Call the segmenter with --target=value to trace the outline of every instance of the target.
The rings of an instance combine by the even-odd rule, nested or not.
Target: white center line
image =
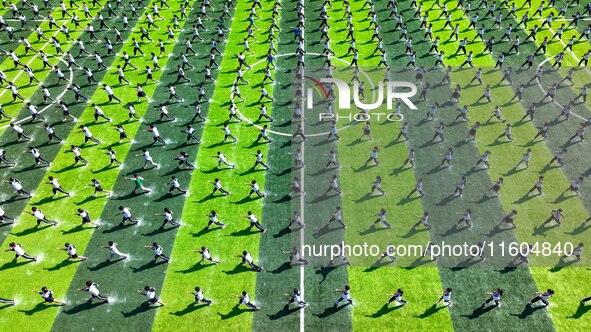
[[[300,265],[300,290],[303,302],[304,301],[305,283],[305,274],[304,265]],[[303,224],[306,225],[305,218],[304,195],[300,195],[300,216]],[[304,228],[302,226],[299,231],[300,235],[300,251],[303,255],[304,250],[305,236]],[[306,167],[301,167],[300,172],[300,176],[301,190],[303,194],[305,191],[305,175],[304,168]],[[300,332],[305,332],[305,317],[304,310],[300,310]],[[305,162],[305,146],[306,144],[304,140],[301,145],[301,153],[304,164]],[[305,106],[304,103],[304,99],[300,97],[300,107],[303,112]],[[302,121],[302,135],[305,131],[305,121]],[[301,83],[301,87],[300,91],[304,91],[304,81],[302,78]],[[305,29],[302,29],[302,37],[304,37]],[[302,9],[305,15],[305,8]],[[302,5],[304,5],[304,0],[302,0]],[[305,46],[305,37],[304,39],[304,48]]]

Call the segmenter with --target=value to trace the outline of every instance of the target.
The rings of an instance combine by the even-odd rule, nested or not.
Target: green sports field
[[[591,144],[584,137],[591,114],[591,102],[583,96],[591,75],[584,60],[591,56],[589,1],[513,1],[505,1],[273,0],[64,1],[28,0],[0,5],[0,69],[5,77],[0,82],[0,145],[5,157],[0,164],[1,248],[0,275],[0,330],[75,331],[85,327],[96,331],[196,329],[231,331],[326,331],[436,330],[582,331],[588,329],[590,303],[580,301],[591,295],[590,232],[591,189],[589,185]],[[379,103],[380,87],[396,81],[417,87],[410,99]],[[463,251],[436,254],[425,249],[428,243],[456,248],[483,245],[476,254]],[[527,303],[548,288],[554,291],[547,306]],[[87,281],[94,283],[109,302],[93,298],[84,290]],[[71,243],[86,260],[68,259],[63,243]],[[54,298],[67,304],[45,302],[35,291],[50,288]],[[482,304],[499,288],[503,289],[500,306]],[[14,256],[10,243],[17,243],[36,261]],[[128,208],[138,224],[121,223],[120,207]],[[240,262],[245,250],[262,269],[258,271]],[[180,227],[164,224],[163,209],[169,208]],[[244,290],[259,310],[240,304],[238,297]],[[58,224],[35,223],[34,208]],[[365,83],[365,97],[358,102],[377,106],[356,107],[360,81]],[[109,240],[126,256],[109,260]],[[446,288],[453,288],[452,305],[438,300]],[[170,260],[155,259],[152,243],[156,242]],[[201,260],[200,247],[206,246],[217,263]],[[142,295],[145,286],[153,287],[160,304]],[[329,75],[348,84],[347,91],[325,81]],[[300,250],[306,263],[290,261],[292,247]],[[30,196],[18,194],[8,179],[17,179]],[[193,288],[200,287],[207,302],[194,303]],[[256,216],[265,233],[249,225],[248,212]],[[82,224],[77,209],[87,211],[94,224]],[[288,304],[295,288],[306,305]],[[345,286],[350,287],[351,303],[338,301]],[[21,127],[31,140],[19,139],[10,123]],[[52,192],[51,175],[69,195]],[[387,303],[398,288],[404,291],[403,301]],[[543,176],[543,196],[529,189]],[[140,176],[146,190],[134,190],[133,174]],[[30,149],[34,147],[49,164],[36,163]],[[438,53],[431,51],[437,37],[444,65],[437,64]],[[86,141],[80,126],[86,126],[98,142]],[[330,255],[342,245],[363,250]],[[450,167],[441,161],[450,147],[454,152]],[[501,221],[514,209],[516,227]],[[225,227],[207,223],[213,210]],[[93,195],[92,179],[98,180],[105,191]],[[489,191],[501,177],[503,181],[498,197]],[[530,148],[529,167],[516,166]],[[54,127],[56,138],[49,140],[44,124]],[[390,244],[397,248],[392,258],[382,255]],[[109,162],[108,148],[113,149],[120,164]],[[185,193],[170,190],[173,176]],[[461,177],[467,179],[460,195],[454,194]],[[72,145],[88,163],[75,162]],[[213,191],[215,178],[229,194]],[[103,84],[111,87],[118,100],[110,100]],[[257,182],[262,194],[250,193],[252,180]],[[379,176],[384,194],[371,188]],[[44,119],[33,120],[29,102]],[[116,125],[121,125],[128,138],[120,140]],[[60,68],[68,82],[61,81],[52,66]],[[154,165],[144,161],[143,149],[151,154]],[[469,138],[469,130],[479,123],[474,141]],[[156,127],[162,141],[154,141],[151,126]],[[96,118],[96,105],[110,119]],[[64,102],[71,116],[66,118],[58,102]],[[427,211],[429,228],[418,221]],[[439,124],[444,124],[444,140],[437,136]],[[268,168],[255,164],[259,152]],[[529,69],[524,63],[530,54],[536,54]],[[190,166],[179,163],[179,154],[185,154]],[[72,85],[79,85],[82,98],[76,98]],[[23,67],[29,67],[37,81],[31,81]],[[218,163],[218,152],[226,156],[227,164]],[[462,220],[465,210],[470,209],[470,223]],[[83,67],[89,68],[95,81],[89,81]],[[560,220],[547,219],[560,208]],[[296,212],[305,227],[291,221]],[[528,38],[534,26],[540,27],[535,38]],[[331,151],[338,165],[327,165]],[[378,223],[382,208],[388,224]],[[498,120],[492,113],[497,105],[502,111]],[[379,164],[369,158],[376,147]],[[566,148],[562,162],[552,159]],[[264,105],[270,118],[258,117]],[[518,25],[527,12],[527,28]],[[237,68],[243,68],[243,80],[237,80]],[[430,37],[422,19],[432,24]],[[479,28],[484,26],[484,38],[476,38]],[[537,134],[547,124],[545,140]],[[122,69],[127,82],[119,79],[118,66]],[[98,68],[95,51],[106,68]],[[334,175],[338,190],[329,190]],[[487,164],[476,162],[488,152]],[[458,48],[467,37],[466,53]],[[146,94],[138,99],[137,83]],[[194,128],[193,140],[183,130]],[[509,50],[518,38],[519,51]],[[43,64],[41,50],[47,55],[48,66]],[[238,64],[243,51],[247,66]],[[225,139],[225,124],[233,137]],[[269,140],[260,136],[265,125]],[[465,63],[472,51],[473,66]],[[486,46],[494,36],[492,53]],[[480,68],[482,84],[474,78]],[[511,138],[503,136],[509,123]],[[326,58],[326,39],[332,55]],[[80,51],[79,38],[89,55]],[[413,168],[407,160],[414,151]],[[420,181],[422,194],[413,190]],[[490,100],[483,96],[490,85]],[[469,109],[464,119],[459,110]],[[70,65],[67,52],[76,60]],[[404,52],[412,39],[411,52]]]

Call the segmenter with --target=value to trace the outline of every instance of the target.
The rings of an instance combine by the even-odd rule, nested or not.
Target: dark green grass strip
[[[338,244],[345,239],[345,233],[337,223],[333,223],[329,229],[324,226],[337,206],[342,206],[342,197],[332,194],[328,196],[322,196],[328,186],[326,182],[333,175],[341,176],[340,169],[325,169],[327,151],[334,150],[339,155],[337,142],[324,142],[322,136],[311,137],[312,135],[325,132],[326,128],[318,119],[318,113],[326,110],[328,103],[318,103],[312,111],[305,111],[306,120],[303,125],[308,139],[304,144],[293,144],[292,150],[299,148],[303,149],[304,160],[306,164],[303,171],[303,184],[307,195],[293,199],[293,207],[302,213],[306,226],[303,232],[303,244],[309,246],[328,244]],[[339,297],[335,289],[341,289],[349,283],[347,270],[345,266],[337,266],[341,263],[336,260],[336,266],[329,268],[329,257],[306,257],[311,262],[304,268],[304,276],[305,300],[309,303],[309,307],[305,309],[303,329],[308,330],[332,329],[337,330],[350,331],[352,327],[350,306],[343,304],[338,311],[332,307]],[[322,65],[323,59],[310,53],[321,53],[323,49],[323,43],[318,41],[320,34],[318,27],[320,23],[319,14],[323,1],[305,1],[306,27],[306,68],[305,73],[314,77],[322,77],[317,71]],[[329,7],[329,22],[332,34],[336,28],[333,23],[339,19]],[[302,178],[302,172],[298,169],[292,175]],[[295,44],[291,48],[294,53]],[[305,84],[306,89],[311,85]],[[341,6],[336,3],[332,6]]]
[[[168,330],[172,327],[189,329],[194,328],[194,316],[210,330],[222,329],[251,330],[253,316],[252,311],[244,307],[236,307],[238,300],[231,296],[245,290],[253,296],[252,301],[262,307],[268,306],[255,297],[257,272],[240,264],[240,258],[233,256],[245,250],[251,253],[256,263],[261,265],[267,270],[273,264],[263,255],[259,255],[259,237],[272,235],[271,231],[263,235],[255,229],[248,229],[249,221],[242,218],[250,210],[258,217],[264,227],[268,226],[275,221],[261,219],[263,199],[246,197],[250,189],[243,183],[256,179],[262,189],[266,190],[264,172],[252,172],[253,154],[259,149],[266,155],[266,144],[254,142],[258,135],[257,129],[245,122],[237,123],[233,120],[230,125],[233,135],[238,139],[238,143],[221,142],[224,136],[222,129],[228,118],[229,97],[232,83],[236,76],[237,60],[233,57],[243,50],[243,40],[246,36],[247,19],[253,3],[249,1],[241,1],[237,3],[217,82],[212,97],[211,106],[216,112],[210,112],[202,133],[203,141],[195,161],[199,168],[195,171],[189,185],[190,194],[183,210],[184,220],[190,221],[191,225],[180,229],[172,253],[173,261],[170,265],[168,275],[164,283],[162,297],[169,305],[169,309],[159,310],[154,326],[155,330]],[[251,84],[240,84],[240,90],[247,102],[236,99],[237,105],[244,117],[257,119],[260,93],[256,84],[262,80],[261,67],[246,71],[244,77]],[[257,56],[247,55],[247,62],[252,65],[258,61],[264,59],[268,46],[264,41],[271,22],[272,6],[274,1],[262,1],[263,8],[256,11],[262,17],[255,21],[260,30],[254,31],[259,43],[250,40],[250,46]],[[200,257],[190,251],[203,245],[211,248],[214,258],[222,260],[219,265],[214,266],[209,263],[196,264]],[[193,298],[185,293],[196,286],[201,286],[207,298],[214,300],[213,306],[191,305]],[[206,230],[208,219],[207,214],[214,209],[218,212],[220,220],[228,225],[223,230],[214,225]],[[210,195],[213,185],[209,183],[217,177],[232,195],[224,197],[218,192],[214,196]],[[217,160],[213,157],[217,151],[224,153],[230,162],[236,164],[235,170],[224,167],[216,168]],[[271,95],[274,89],[268,84],[267,90]]]
[[[34,146],[40,151],[44,159],[52,162],[57,156],[63,145],[55,140],[49,143],[41,122],[34,122],[26,121],[21,125],[28,134],[34,133],[32,142],[15,142],[16,136],[12,131],[5,131],[0,138],[9,159],[18,162],[17,166],[11,168],[7,167],[0,168],[0,178],[5,179],[15,177],[20,180],[26,190],[31,191],[38,187],[48,169],[40,166],[36,168],[33,158],[26,148],[28,146]],[[77,124],[71,121],[67,122],[61,122],[63,117],[60,113],[56,113],[57,105],[43,104],[43,93],[38,91],[31,98],[31,103],[39,105],[38,110],[48,107],[42,115],[48,118],[48,122],[56,128],[56,133],[61,139],[66,139]],[[11,185],[5,183],[2,187],[6,189],[2,195],[2,203],[9,216],[19,216],[28,200],[14,195]],[[96,84],[87,84],[86,78],[81,76],[73,67],[72,73],[75,83],[81,87],[83,96],[91,97],[97,88]],[[79,117],[87,105],[82,101],[78,102],[74,100],[72,92],[67,92],[62,98],[68,106],[72,115]],[[66,88],[66,84],[57,85],[57,76],[48,76],[44,82],[54,97],[59,96]],[[77,59],[80,66],[96,67],[94,57],[83,57]],[[22,108],[16,119],[23,120],[29,117],[30,113],[26,108]],[[0,241],[4,240],[10,231],[10,227],[5,227],[0,235]],[[107,73],[106,71],[97,71],[94,78],[101,81]],[[104,57],[104,62],[108,67],[116,58],[112,56]],[[90,44],[87,49],[90,53],[95,50],[93,46],[99,51],[100,44]],[[109,32],[105,30],[96,32],[99,38],[106,36]],[[60,67],[69,78],[71,73],[66,70],[66,66],[60,62]],[[126,30],[121,33],[123,38],[127,37],[131,31]],[[122,45],[118,44],[113,46],[115,51],[121,50]],[[32,201],[39,205],[39,198]],[[137,20],[129,20],[132,25]]]
[[[29,85],[29,76],[21,70],[22,66],[15,70],[12,58],[1,62],[0,67],[4,72],[9,80],[16,84],[19,89],[19,93],[26,99],[30,99],[38,90],[39,86],[34,83]],[[51,73],[51,68],[42,69],[44,65],[38,56],[33,52],[29,52],[28,55],[24,55],[24,46],[19,42],[18,46],[14,50],[19,57],[21,63],[29,66],[34,72],[37,79],[43,82]],[[47,54],[51,64],[58,64],[57,60],[62,58],[63,54],[56,57],[53,43],[43,40],[37,41],[36,32],[33,32],[29,40],[36,51],[41,49]],[[0,102],[9,116],[16,116],[24,105],[20,101],[14,102],[10,90],[2,89],[0,92]],[[50,31],[48,21],[38,22],[40,27],[45,31],[46,38],[50,39],[51,36],[55,36],[60,42],[62,50],[66,52],[74,45],[73,42],[67,42],[65,36],[56,29]],[[61,26],[64,22],[70,30],[71,37],[75,40],[86,31],[80,28],[76,29],[69,19],[67,21],[60,19],[61,15],[61,8],[57,7],[52,13],[57,22]],[[72,13],[77,13],[80,18],[80,24],[84,27],[92,22],[92,19],[84,19],[83,9],[76,9],[68,11]],[[7,130],[9,121],[7,119],[3,119],[0,126],[0,134]],[[96,19],[96,15],[101,8],[97,7],[96,9],[90,8],[90,12]],[[92,43],[86,44],[86,40],[83,39],[88,50],[92,50]],[[29,22],[30,28],[34,28],[33,22]],[[72,51],[76,50],[73,54],[77,54],[77,48],[75,46]],[[94,31],[100,32],[97,25]],[[13,24],[16,22],[9,22]]]
[[[343,201],[345,219],[348,225],[347,243],[351,245],[378,245],[383,251],[388,244],[403,245],[425,245],[429,240],[428,233],[408,231],[423,213],[420,200],[406,198],[407,191],[414,186],[417,174],[409,169],[400,169],[400,163],[407,157],[409,146],[401,142],[393,142],[401,125],[387,121],[382,118],[371,120],[373,141],[360,138],[364,123],[359,123],[348,129],[343,130],[339,148],[342,165],[342,183],[345,194]],[[356,291],[353,296],[358,301],[352,310],[353,330],[362,331],[368,326],[378,329],[390,329],[393,319],[401,329],[431,329],[452,330],[450,314],[445,310],[435,309],[433,305],[437,293],[442,287],[437,269],[427,261],[411,256],[399,257],[397,262],[389,264],[387,259],[380,263],[376,257],[358,258],[352,257],[353,266],[348,269],[350,283]],[[363,2],[352,3],[353,19],[356,30],[355,35],[360,54],[360,64],[373,84],[381,82],[384,75],[383,71],[376,71],[370,66],[376,66],[380,56],[371,56],[376,44],[375,40],[371,42],[372,30],[367,28],[370,21],[367,17],[368,7],[361,9]],[[380,3],[376,8],[380,13],[378,18],[387,44],[396,39],[396,34],[386,32],[393,28],[393,22],[387,19],[386,3]],[[392,293],[398,288],[404,289],[408,306],[401,308],[393,304],[389,307],[384,305],[389,298],[384,294]],[[381,208],[386,208],[392,229],[385,229],[383,225],[371,226]],[[350,61],[351,57],[345,55],[350,43],[335,37],[334,49],[337,55]],[[381,149],[379,166],[362,166],[375,145]],[[370,194],[371,184],[379,174],[386,194],[382,197]],[[345,20],[341,20],[332,28],[341,33],[345,33]],[[400,47],[387,46],[390,56],[400,51]],[[385,106],[370,113],[389,113]],[[371,96],[371,86],[366,80],[367,94]],[[335,16],[341,18],[345,11],[340,10]],[[401,9],[408,5],[401,3]],[[349,110],[339,110],[347,114]]]
[[[173,175],[177,177],[182,187],[186,188],[192,174],[191,170],[177,168],[177,162],[172,160],[183,150],[191,156],[196,154],[199,146],[193,143],[185,145],[185,135],[178,132],[189,123],[193,113],[188,105],[196,100],[190,97],[195,88],[193,83],[177,85],[177,95],[189,98],[184,102],[168,102],[167,86],[176,81],[176,66],[181,63],[178,54],[185,51],[184,40],[192,36],[192,30],[186,22],[183,31],[176,38],[180,41],[167,49],[174,55],[166,64],[167,69],[163,74],[153,94],[153,99],[143,120],[144,125],[155,124],[160,130],[162,136],[167,142],[167,146],[149,148],[157,162],[162,166],[158,169],[142,170],[143,160],[130,154],[125,161],[125,166],[113,188],[116,197],[108,200],[101,218],[106,223],[105,228],[94,232],[85,254],[96,259],[79,266],[68,292],[69,296],[79,300],[77,304],[62,311],[53,327],[55,331],[72,329],[82,324],[87,318],[85,312],[91,311],[96,322],[108,321],[101,326],[101,330],[111,330],[119,328],[124,324],[133,331],[142,331],[151,328],[156,311],[148,308],[141,297],[134,293],[135,289],[141,289],[148,284],[161,290],[167,268],[166,264],[153,264],[151,252],[142,247],[156,241],[165,248],[165,254],[169,254],[174,243],[176,231],[169,225],[161,229],[162,217],[153,215],[166,207],[172,210],[176,221],[182,223],[184,227],[190,227],[189,222],[182,218],[182,207],[187,196],[177,193],[168,196],[169,186],[165,185]],[[115,299],[108,306],[92,305],[82,301],[87,294],[81,294],[75,290],[88,279],[95,280],[103,285],[103,292]],[[118,262],[111,264],[106,262],[107,252],[99,247],[111,240],[120,244],[121,251],[130,254],[132,258],[129,262]],[[119,205],[128,206],[142,221],[139,226],[117,227],[120,217],[114,217],[114,213]],[[130,195],[130,182],[121,176],[129,176],[134,172],[138,172],[145,180],[146,185],[152,189],[152,193],[145,195]],[[190,62],[198,69],[209,63],[209,43],[193,43],[198,55],[189,57]],[[139,153],[142,147],[148,147],[151,140],[144,132],[138,132],[131,146],[131,153]],[[170,114],[176,117],[176,122],[160,122],[158,111],[152,109],[161,103],[168,105]],[[196,69],[192,70],[187,69],[187,76],[198,82],[202,74]],[[163,12],[163,16],[168,20],[177,12],[177,7]],[[209,12],[209,16],[216,17],[221,13],[221,7],[215,12]],[[214,26],[212,22],[205,22],[211,32]],[[202,38],[206,38],[210,34],[203,34]],[[210,84],[208,93],[213,90]],[[198,128],[199,123],[193,125]]]
[[[290,267],[288,256],[281,252],[289,250],[299,238],[299,233],[296,229],[292,234],[288,228],[291,210],[293,204],[288,195],[290,190],[291,162],[291,156],[288,152],[291,144],[287,136],[273,135],[275,142],[269,146],[267,154],[267,161],[271,168],[266,174],[265,185],[267,191],[274,194],[264,199],[262,215],[263,220],[268,222],[268,236],[263,236],[260,240],[259,255],[268,262],[267,270],[257,275],[256,286],[256,297],[258,301],[266,305],[253,315],[253,331],[260,331],[283,330],[287,328],[292,331],[299,325],[300,313],[298,309],[285,310],[284,305],[288,299],[283,294],[300,285],[300,267]],[[275,73],[274,94],[275,102],[272,103],[274,120],[269,126],[272,130],[290,135],[293,126],[290,111],[293,107],[294,90],[291,86],[293,78],[294,56],[278,58]],[[281,10],[281,16],[278,20],[281,31],[277,35],[278,54],[286,54],[292,52],[295,46],[292,40],[291,28],[297,23],[296,18],[297,13],[291,2],[283,1],[284,9]],[[259,70],[266,64],[262,64],[254,70]],[[264,172],[263,168],[259,166],[258,172]]]

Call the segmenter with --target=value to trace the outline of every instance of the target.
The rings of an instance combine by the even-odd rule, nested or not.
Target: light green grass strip
[[[265,306],[254,298],[256,283],[256,272],[247,267],[236,267],[240,262],[240,258],[232,256],[246,250],[251,253],[256,263],[264,267],[271,263],[264,260],[264,256],[259,256],[259,236],[273,236],[269,234],[262,235],[254,229],[248,233],[249,220],[241,218],[250,210],[258,217],[263,226],[275,220],[262,220],[262,199],[244,199],[250,188],[243,183],[256,179],[263,190],[265,177],[263,172],[247,174],[254,162],[253,155],[259,148],[265,155],[266,145],[251,145],[258,135],[258,130],[244,122],[237,124],[233,120],[230,126],[233,135],[238,139],[238,143],[219,144],[225,135],[221,129],[228,117],[229,98],[238,62],[233,55],[243,50],[243,39],[248,35],[245,31],[252,1],[239,1],[236,6],[229,36],[208,115],[208,120],[203,129],[202,140],[196,160],[197,169],[192,176],[189,188],[190,194],[186,201],[182,214],[185,226],[178,231],[172,253],[172,259],[162,291],[162,298],[166,299],[168,310],[158,310],[154,324],[154,330],[162,331],[174,328],[194,329],[195,321],[185,316],[173,315],[191,306],[192,298],[185,293],[197,286],[203,288],[206,298],[214,300],[214,305],[198,310],[199,323],[209,330],[227,330],[244,331],[251,330],[253,315],[245,306],[235,309],[238,300],[232,297],[232,293],[238,294],[244,290],[250,293],[256,305]],[[240,84],[240,91],[247,100],[244,104],[237,98],[237,106],[246,117],[255,120],[258,116],[259,83],[265,77],[260,71],[265,65],[261,64],[245,73],[244,77],[250,84]],[[257,8],[257,13],[261,18],[255,22],[260,29],[255,32],[259,44],[250,39],[250,46],[257,56],[247,56],[247,62],[252,66],[265,56],[269,44],[264,43],[271,20],[273,0],[262,1],[263,10]],[[196,263],[200,258],[199,254],[189,252],[193,249],[198,249],[203,245],[209,246],[215,258],[221,259],[221,263],[215,267],[203,262],[203,267],[188,265],[186,260],[175,260],[176,257],[193,256]],[[223,230],[214,225],[209,231],[203,229],[208,223],[207,215],[213,208],[218,212],[220,220],[228,225]],[[218,191],[215,198],[208,197],[213,187],[209,182],[218,177],[225,189],[230,191],[232,195],[224,197]],[[238,165],[233,170],[223,167],[216,171],[217,159],[212,157],[219,151],[224,153],[230,162]],[[267,90],[271,96],[274,90],[271,85],[266,85]]]

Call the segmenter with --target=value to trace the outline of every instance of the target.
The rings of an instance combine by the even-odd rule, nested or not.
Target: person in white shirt
[[[186,194],[187,192],[187,190],[181,188],[180,184],[176,176],[171,176],[171,182],[167,183],[164,184],[167,185],[171,185],[171,187],[169,189],[168,194],[172,194],[173,191],[176,190],[180,191],[182,194]]]
[[[186,152],[182,151],[176,156],[178,157],[172,159],[178,161],[178,165],[177,169],[179,169],[179,170],[185,166],[189,169],[193,169],[196,167],[187,161],[189,156]]]
[[[158,129],[154,126],[156,125],[151,124],[148,129],[144,130],[145,132],[149,132],[152,134],[153,138],[153,143],[150,145],[153,145],[157,143],[161,143],[162,145],[166,145],[165,141],[161,138]]]
[[[238,305],[244,304],[249,308],[255,311],[261,310],[259,309],[261,308],[255,305],[255,304],[251,302],[251,298],[250,294],[245,291],[243,291],[241,295],[239,295],[231,294],[235,297],[239,299]]]
[[[332,191],[336,191],[338,195],[341,195],[342,192],[341,191],[338,184],[338,180],[336,175],[332,175],[329,181],[325,181],[324,183],[328,183],[329,185],[329,187],[323,195],[324,196],[325,196]]]
[[[146,148],[142,148],[142,153],[140,154],[136,154],[133,156],[143,156],[144,158],[144,164],[143,168],[146,169],[149,163],[150,164],[158,169],[159,166],[160,165],[154,162],[150,153]]]
[[[568,192],[570,191],[575,193],[576,197],[580,195],[580,189],[584,180],[584,176],[580,176],[576,181],[572,181],[570,185],[562,194],[563,196]]]
[[[15,261],[20,257],[36,262],[38,258],[28,255],[20,244],[17,244],[13,242],[12,241],[9,245],[10,249],[5,250],[4,252],[8,252],[11,251],[15,252],[15,256],[13,260],[14,261]]]
[[[73,145],[71,145],[71,149],[65,152],[69,152],[74,154],[74,165],[76,165],[79,161],[87,165],[89,164],[89,162],[81,156],[81,154],[80,150],[77,146]]]
[[[289,263],[291,266],[308,264],[308,260],[307,260],[303,258],[301,253],[297,246],[293,246],[291,250],[289,251],[285,251],[281,252],[284,254],[289,254]]]
[[[548,299],[552,297],[554,293],[554,290],[550,289],[549,289],[544,292],[537,291],[535,294],[538,295],[526,304],[530,307],[535,303],[539,301],[543,301],[543,306],[545,307],[549,306],[550,303],[549,303]]]
[[[251,222],[250,223],[249,229],[253,227],[255,227],[261,231],[262,233],[266,233],[267,231],[267,229],[260,224],[257,217],[250,211],[248,211],[246,216],[241,217],[247,219]]]
[[[59,192],[66,194],[67,196],[71,196],[71,194],[63,189],[59,183],[58,179],[54,178],[53,176],[49,176],[48,178],[49,182],[44,183],[52,185],[52,191],[53,195],[56,195],[58,191]]]
[[[234,164],[230,164],[227,160],[225,155],[219,151],[218,151],[216,155],[211,157],[219,159],[218,160],[218,168],[223,164],[224,164],[232,169],[233,169],[237,166]]]
[[[108,85],[107,84],[103,84],[103,88],[107,94],[108,98],[108,102],[110,102],[114,99],[119,103],[123,102],[119,98],[115,96],[113,89]]]
[[[161,213],[156,213],[155,216],[163,216],[164,220],[163,223],[160,228],[162,229],[168,223],[170,223],[175,228],[177,228],[181,226],[181,224],[175,221],[173,217],[173,212],[168,208],[164,208],[164,211]]]
[[[18,179],[14,178],[10,178],[7,180],[1,180],[10,184],[14,189],[19,196],[26,196],[29,198],[33,197],[32,196],[31,194],[24,190],[22,185],[20,181]]]
[[[97,144],[98,144],[102,143],[97,139],[93,137],[93,135],[87,126],[83,125],[81,125],[79,126],[80,130],[76,132],[79,133],[83,133],[84,135],[84,142],[85,144],[91,141]]]
[[[14,218],[7,215],[6,214],[4,209],[1,205],[0,208],[0,224],[4,224],[5,221],[11,221],[13,224],[15,221],[15,219]]]
[[[344,229],[346,229],[347,228],[343,221],[341,207],[339,206],[337,206],[334,211],[330,218],[327,222],[326,227],[329,227],[330,224],[335,221],[339,223],[342,227]]]
[[[64,141],[58,136],[57,136],[55,127],[52,126],[47,123],[44,124],[44,129],[46,130],[48,139],[48,142],[53,142],[54,139],[58,141],[57,142],[61,143]]]
[[[390,298],[386,305],[390,305],[392,302],[396,302],[403,306],[407,304],[407,301],[406,301],[402,299],[402,296],[404,292],[401,288],[397,289],[395,293],[391,294],[386,294],[386,296],[390,296]]]
[[[187,125],[186,129],[180,131],[181,133],[185,133],[187,135],[184,144],[188,144],[192,139],[196,144],[200,144],[201,142],[195,135],[195,130],[191,125]]]
[[[56,248],[56,250],[62,250],[67,252],[68,254],[68,260],[77,259],[81,261],[87,260],[88,258],[77,254],[77,250],[75,246],[75,245],[66,242],[63,248]]]
[[[8,160],[6,157],[6,150],[0,148],[0,164],[3,163],[5,163],[10,167],[16,166],[17,163],[13,161]]]
[[[187,294],[194,296],[194,304],[199,304],[197,303],[201,302],[209,306],[210,305],[213,303],[212,301],[204,298],[203,292],[200,287],[199,288],[198,286],[194,288],[194,292],[188,291]]]
[[[379,212],[373,216],[376,216],[377,218],[374,222],[372,226],[374,228],[378,225],[376,224],[382,223],[385,227],[389,229],[392,228],[391,224],[387,222],[387,217],[388,215],[386,209],[382,208],[381,208]]]
[[[42,222],[49,224],[53,226],[55,226],[59,223],[56,221],[47,219],[42,210],[39,210],[37,207],[33,206],[31,210],[32,211],[24,211],[24,212],[33,216],[36,218],[36,227],[38,227],[41,223]]]
[[[263,156],[261,150],[256,150],[258,151],[254,154],[253,154],[256,158],[255,165],[254,163],[253,169],[255,169],[258,165],[262,165],[267,170],[269,170],[269,166],[268,165],[264,163]]]
[[[285,304],[284,308],[288,308],[290,304],[294,303],[298,304],[300,308],[304,308],[308,305],[307,304],[306,302],[302,300],[302,296],[301,293],[298,288],[294,288],[292,294],[286,293],[284,293],[284,296],[289,296],[291,297],[289,301]]]
[[[109,257],[106,262],[111,262],[114,256],[118,256],[121,257],[126,260],[129,259],[129,255],[121,253],[118,249],[118,244],[112,241],[108,241],[108,245],[106,246],[100,246],[100,248],[104,248],[109,249]]]
[[[565,255],[561,256],[560,260],[564,260],[568,258],[574,256],[578,262],[579,261],[581,260],[581,255],[583,251],[584,247],[584,245],[583,243],[579,243],[573,250],[571,253],[566,253]]]
[[[215,224],[223,229],[223,228],[227,227],[225,226],[227,225],[219,221],[218,216],[218,215],[215,210],[212,210],[210,214],[206,215],[209,219],[208,226],[207,224],[207,229],[209,229],[211,225],[211,224]]]
[[[99,180],[95,179],[91,179],[91,184],[86,185],[86,186],[95,188],[94,189],[94,194],[93,192],[92,197],[94,197],[99,193],[103,192],[107,194],[108,196],[112,195],[113,192],[108,190],[105,190],[102,186]]]
[[[8,124],[17,135],[17,142],[24,138],[28,141],[31,141],[32,139],[32,138],[25,134],[24,129],[17,124],[13,123]]]
[[[483,294],[491,295],[490,298],[483,302],[482,307],[486,307],[489,303],[494,301],[497,308],[501,307],[501,298],[503,294],[504,290],[502,288],[498,288],[498,289],[492,292],[486,292]]]
[[[524,153],[522,158],[514,168],[514,169],[518,169],[518,168],[521,164],[525,164],[525,169],[529,169],[530,165],[530,162],[532,154],[532,149],[530,149],[528,148],[525,153]]]
[[[449,287],[445,289],[443,293],[440,293],[441,297],[440,298],[436,303],[436,305],[440,303],[443,299],[445,305],[449,307],[453,307],[453,303],[451,299],[452,297],[452,293],[453,291],[451,287]]]
[[[263,268],[262,267],[255,264],[252,257],[250,253],[246,251],[243,251],[242,254],[237,254],[236,257],[240,257],[241,259],[241,265],[246,264],[247,264],[256,271],[258,272],[262,271]]]
[[[471,217],[472,211],[470,208],[467,208],[464,212],[455,214],[463,216],[458,220],[458,222],[456,226],[462,223],[465,223],[469,228],[473,228],[473,225]]]
[[[265,197],[266,195],[265,193],[261,191],[259,186],[256,180],[253,180],[249,183],[244,183],[251,188],[249,193],[247,196],[247,197],[251,197],[252,194],[256,193],[258,197]]]
[[[541,225],[544,226],[549,223],[553,221],[556,221],[557,225],[560,226],[562,225],[563,220],[562,220],[565,216],[561,207],[557,209],[553,210],[552,211],[549,218]]]
[[[237,139],[232,135],[230,130],[228,124],[224,124],[224,127],[220,129],[224,131],[224,138],[222,142],[222,143],[226,142],[227,139],[230,138],[234,141],[232,142],[237,142]]]
[[[163,306],[166,305],[156,297],[156,290],[154,287],[146,286],[145,285],[144,290],[145,291],[140,291],[138,288],[137,292],[138,294],[146,296],[148,299],[148,305],[160,304],[158,305]]]
[[[50,289],[46,287],[42,287],[41,291],[37,290],[32,290],[33,293],[35,293],[39,294],[43,298],[45,303],[55,303],[61,305],[66,305],[66,302],[58,300],[56,300],[53,296],[53,291]]]
[[[153,262],[155,263],[157,260],[159,258],[163,260],[168,264],[171,260],[170,257],[167,256],[163,254],[163,248],[156,242],[152,242],[154,243],[150,246],[145,246],[143,247],[151,249],[154,253],[155,254]]]
[[[96,299],[101,300],[107,303],[109,303],[109,298],[110,297],[101,295],[98,289],[99,285],[89,280],[89,281],[86,282],[86,287],[82,288],[79,288],[78,291],[86,291],[90,293],[92,298],[88,301],[92,301],[94,299]]]
[[[127,221],[128,221],[133,224],[138,224],[139,220],[134,219],[131,213],[130,208],[121,206],[119,206],[118,209],[120,212],[114,216],[122,215],[122,219],[119,225],[121,226]]]
[[[192,252],[196,252],[200,253],[202,257],[198,264],[202,263],[205,260],[207,260],[216,264],[218,264],[221,262],[218,260],[213,259],[211,253],[210,249],[205,246],[202,246],[200,250],[192,250]]]
[[[340,293],[340,298],[335,302],[334,307],[338,306],[340,302],[344,300],[345,301],[349,304],[353,305],[353,301],[350,295],[350,286],[348,285],[344,285],[346,286],[342,289],[336,289],[336,293]]]
[[[80,208],[78,208],[76,213],[72,213],[75,215],[79,216],[81,219],[81,226],[85,225],[85,224],[89,223],[95,226],[95,228],[99,228],[99,224],[92,222],[90,218],[89,212]]]

